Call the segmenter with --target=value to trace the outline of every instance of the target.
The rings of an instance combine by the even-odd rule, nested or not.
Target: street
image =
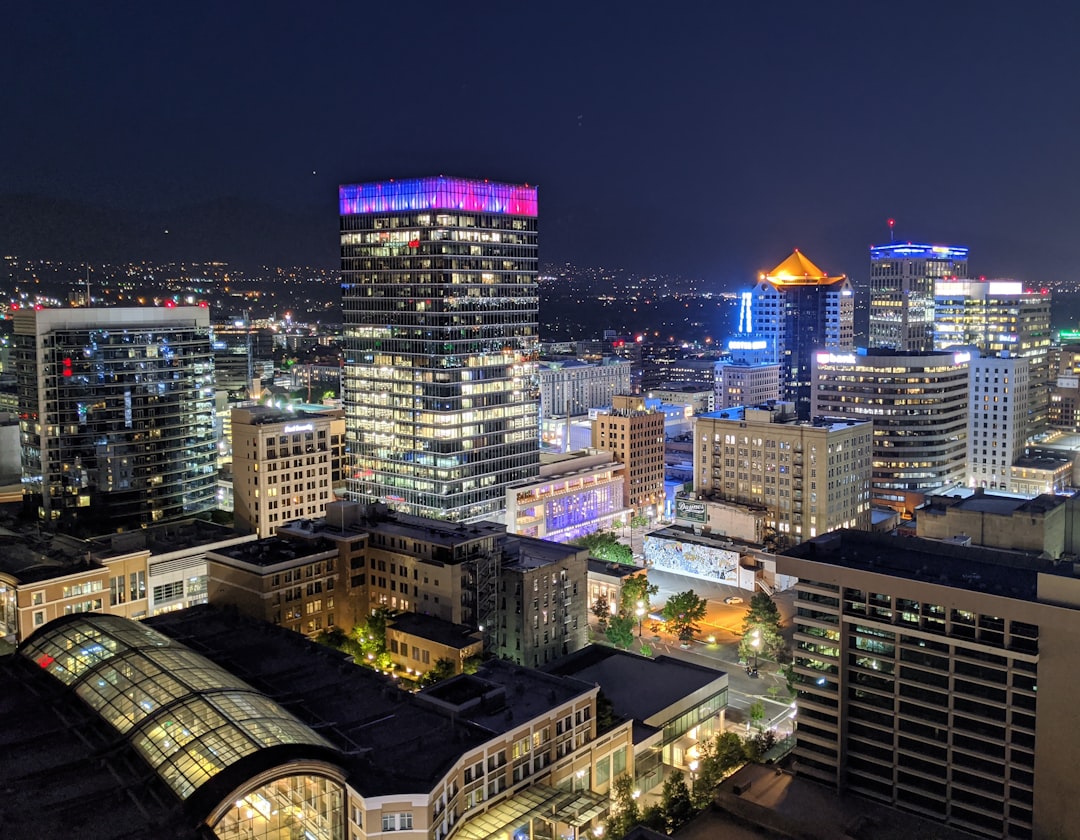
[[[742,624],[752,594],[728,584],[656,570],[648,569],[649,582],[658,585],[659,591],[651,600],[651,614],[658,614],[670,596],[690,589],[707,601],[708,609],[699,634],[688,649],[681,648],[676,637],[658,631],[658,622],[646,618],[642,625],[642,641],[652,649],[653,655],[664,655],[723,671],[729,675],[729,696],[726,728],[744,736],[751,730],[750,706],[760,700],[766,710],[760,726],[765,729],[774,728],[780,738],[790,734],[793,727],[793,707],[786,680],[774,661],[762,659],[758,660],[758,677],[747,675],[745,664],[738,662],[738,645],[742,635]],[[772,596],[783,618],[783,636],[791,645],[794,592],[788,591]],[[724,604],[724,598],[741,597],[742,604]],[[635,640],[634,649],[638,649],[639,641]]]

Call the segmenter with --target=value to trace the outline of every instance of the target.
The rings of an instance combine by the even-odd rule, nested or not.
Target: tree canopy
[[[657,594],[659,590],[657,585],[649,583],[647,576],[643,572],[624,579],[622,584],[620,596],[620,608],[628,614],[636,614],[637,602],[641,601],[648,611],[651,597]]]
[[[605,628],[605,634],[608,640],[616,647],[625,649],[631,647],[634,638],[633,631],[635,619],[621,612],[618,614],[610,617]]]
[[[692,589],[672,596],[665,605],[661,615],[671,631],[684,643],[689,641],[699,630],[698,623],[705,617],[707,609],[707,602],[701,598]]]
[[[739,654],[743,660],[747,661],[756,654],[770,659],[781,660],[786,646],[781,634],[782,620],[780,613],[773,599],[766,592],[757,592],[752,597],[743,622],[743,637],[739,645]],[[758,642],[756,649],[753,642],[756,638]]]
[[[574,540],[571,544],[587,548],[594,557],[603,561],[629,565],[633,565],[633,554],[631,548],[618,542],[617,535],[611,531],[597,531]]]

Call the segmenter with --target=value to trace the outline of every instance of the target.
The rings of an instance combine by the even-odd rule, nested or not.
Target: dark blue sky
[[[1080,60],[1074,44],[1080,13],[1069,3],[933,2],[789,2],[285,3],[6,3],[0,14],[0,193],[32,193],[131,210],[158,211],[228,196],[324,216],[333,232],[337,185],[346,181],[442,173],[539,183],[543,259],[703,276],[725,288],[779,262],[797,245],[828,271],[865,276],[867,245],[887,239],[886,218],[896,217],[898,237],[970,245],[975,273],[1016,276],[1035,282],[1073,273],[1080,179]],[[298,259],[320,253],[326,243],[297,242]],[[332,233],[325,263],[334,264]]]

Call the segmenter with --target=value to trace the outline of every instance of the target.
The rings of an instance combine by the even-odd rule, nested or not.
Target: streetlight
[[[760,629],[756,628],[751,632],[751,645],[754,651],[754,656],[753,673],[756,674],[758,669],[758,652],[762,642]]]
[[[699,762],[696,758],[689,762],[688,766],[691,776],[691,786],[690,790],[691,796],[693,796],[696,782],[696,772],[699,766]]]
[[[643,617],[645,613],[645,606],[643,600],[637,600],[635,612],[637,617],[638,627],[638,637],[641,638]]]

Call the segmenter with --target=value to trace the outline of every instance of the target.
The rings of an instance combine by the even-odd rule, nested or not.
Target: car
[[[723,599],[725,604],[732,605],[740,605],[744,603],[744,599],[739,596],[729,596]]]

